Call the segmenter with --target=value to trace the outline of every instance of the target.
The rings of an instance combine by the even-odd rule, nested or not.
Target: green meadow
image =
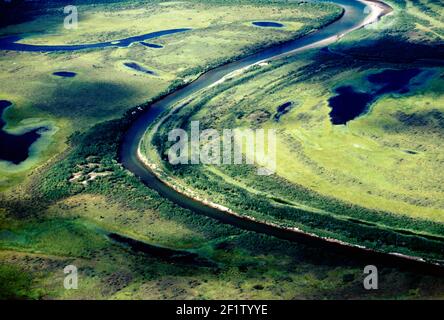
[[[238,213],[264,221],[271,221],[283,227],[295,227],[324,237],[333,238],[389,252],[398,252],[441,260],[442,256],[444,205],[442,161],[444,82],[444,70],[439,60],[440,40],[424,30],[414,6],[409,2],[406,8],[408,14],[396,12],[382,18],[381,22],[359,30],[323,51],[315,50],[259,65],[227,78],[224,82],[195,94],[187,105],[167,117],[157,131],[149,130],[140,149],[156,164],[164,178],[201,198],[223,205]],[[200,129],[259,128],[276,130],[276,173],[269,177],[257,176],[256,171],[248,166],[204,165],[173,166],[167,163],[166,154],[173,143],[163,139],[173,127],[190,130],[190,121],[200,121]],[[422,70],[410,83],[408,92],[383,93],[373,101],[365,114],[350,121],[345,125],[333,125],[330,116],[329,99],[337,95],[335,89],[346,86],[354,86],[360,92],[371,92],[377,89],[367,80],[369,76],[388,70],[412,70]],[[368,43],[369,51],[380,42],[394,41],[396,35],[399,48],[410,49],[400,61],[391,61],[392,50],[380,48],[379,57],[373,57],[363,48],[356,49],[352,44],[359,39],[359,45]],[[280,115],[277,108],[291,102],[291,110]],[[416,26],[410,33],[404,35],[404,29]],[[257,165],[267,166],[259,160]]]

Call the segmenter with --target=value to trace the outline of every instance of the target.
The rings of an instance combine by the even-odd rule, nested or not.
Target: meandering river
[[[120,160],[123,166],[140,178],[146,185],[180,206],[240,228],[274,236],[282,239],[307,243],[322,249],[335,249],[372,264],[380,262],[391,265],[401,266],[417,271],[421,269],[430,272],[443,274],[444,267],[429,263],[410,257],[394,254],[383,253],[329,239],[325,239],[309,234],[257,221],[228,213],[213,206],[206,205],[181,193],[170,187],[159,179],[143,162],[138,155],[139,144],[148,127],[158,118],[160,114],[169,109],[175,104],[200,90],[214,85],[232,72],[269,60],[292,54],[300,50],[311,48],[322,48],[335,41],[344,35],[367,24],[377,21],[379,17],[391,11],[390,7],[381,2],[372,0],[316,0],[322,2],[331,2],[341,6],[344,10],[344,14],[336,21],[315,32],[301,38],[268,48],[239,60],[221,66],[204,73],[195,81],[155,102],[147,110],[142,112],[126,133],[122,142],[120,152]],[[110,42],[74,45],[40,45],[26,44],[18,42],[21,38],[17,36],[9,37],[0,39],[0,50],[51,52],[56,51],[71,51],[112,47],[125,47],[135,43],[141,43],[158,49],[162,46],[146,44],[145,40],[187,31],[192,29],[184,28],[160,31]],[[69,73],[62,72],[58,75],[64,76]]]
[[[409,269],[438,273],[442,274],[443,269],[439,266],[406,256],[378,252],[332,240],[327,240],[316,236],[279,227],[230,214],[215,207],[206,205],[181,193],[170,187],[158,178],[143,162],[138,155],[139,144],[148,127],[165,111],[171,109],[173,105],[204,88],[212,86],[229,74],[246,67],[289,54],[294,54],[296,51],[316,47],[323,47],[335,41],[340,37],[367,24],[375,22],[383,15],[391,11],[390,7],[380,2],[349,0],[330,0],[344,8],[344,13],[341,18],[316,32],[295,40],[269,48],[234,62],[226,64],[211,70],[201,75],[198,79],[184,87],[177,90],[154,103],[145,111],[141,113],[126,133],[120,149],[120,160],[123,166],[140,178],[145,184],[173,202],[196,213],[205,215],[240,228],[273,236],[282,239],[307,243],[322,248],[339,250],[367,262],[377,263],[381,262],[390,265],[402,266]]]

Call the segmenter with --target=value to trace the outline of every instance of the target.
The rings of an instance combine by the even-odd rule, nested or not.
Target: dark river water
[[[352,0],[332,0],[331,2],[341,5],[346,11],[342,18],[322,29],[305,37],[272,47],[239,60],[208,71],[191,84],[168,95],[155,103],[146,111],[142,113],[125,135],[120,152],[120,161],[126,168],[137,176],[148,186],[180,206],[240,228],[266,234],[291,241],[303,242],[315,247],[330,250],[335,249],[373,263],[380,261],[398,264],[400,260],[405,267],[409,266],[416,271],[422,268],[434,268],[432,266],[377,252],[371,252],[353,247],[340,245],[311,236],[286,230],[230,215],[218,210],[204,205],[175,191],[164,184],[149,170],[140,161],[137,156],[138,145],[147,127],[163,112],[182,99],[216,82],[229,73],[257,62],[277,56],[330,37],[341,35],[362,22],[366,18],[365,4]],[[18,43],[20,36],[9,37],[0,39],[0,50],[31,51],[41,52],[64,51],[112,47],[126,47],[133,43],[138,43],[161,36],[188,31],[188,28],[160,31],[110,42],[76,45],[57,45],[51,46],[23,44]],[[0,159],[6,159],[14,163],[19,163],[27,158],[29,147],[39,136],[40,127],[21,135],[10,135],[2,130],[0,140],[2,144],[0,150]],[[140,244],[121,236],[113,235],[114,240],[125,243],[139,250],[162,255],[174,255],[174,253]],[[4,100],[0,105],[1,114],[11,104]],[[185,255],[185,260],[194,259],[193,256]],[[4,124],[2,119],[1,128]]]
[[[376,95],[381,95],[387,93],[399,92],[400,93],[405,93],[409,92],[409,85],[412,79],[418,75],[423,71],[417,68],[412,69],[398,70],[389,69],[378,73],[372,74],[367,77],[368,81],[375,85],[379,85],[380,89],[376,91]]]

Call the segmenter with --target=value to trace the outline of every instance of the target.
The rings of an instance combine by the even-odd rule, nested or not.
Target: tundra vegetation
[[[23,17],[20,24],[12,24],[0,29],[0,35],[24,34],[22,42],[37,44],[71,44],[101,42],[176,27],[192,27],[193,31],[152,40],[160,49],[137,44],[124,48],[48,53],[0,52],[1,99],[14,102],[5,115],[6,129],[23,128],[33,121],[53,128],[47,143],[20,166],[1,168],[0,221],[0,297],[35,299],[55,298],[156,299],[198,298],[283,299],[306,298],[443,298],[444,282],[440,277],[388,265],[380,268],[380,291],[366,291],[362,285],[364,265],[372,263],[305,243],[292,243],[227,225],[177,206],[146,187],[118,163],[118,150],[122,135],[135,117],[134,110],[147,107],[156,98],[194,79],[207,69],[271,45],[300,36],[337,18],[342,11],[332,4],[262,1],[168,1],[80,1],[81,22],[75,33],[63,29],[60,2],[52,1]],[[249,166],[171,168],[156,155],[167,147],[160,139],[143,146],[170,177],[217,201],[259,218],[307,228],[321,234],[366,245],[420,254],[431,258],[442,257],[443,220],[432,210],[426,211],[430,203],[439,205],[439,198],[422,193],[419,186],[411,191],[425,199],[414,203],[408,212],[401,207],[403,192],[393,202],[386,200],[378,208],[369,206],[358,180],[360,172],[357,159],[349,176],[338,175],[334,196],[326,193],[329,173],[307,169],[329,162],[315,152],[317,145],[364,143],[363,148],[381,146],[380,157],[382,161],[413,141],[422,148],[405,148],[419,153],[432,179],[439,179],[439,147],[428,135],[442,139],[441,107],[442,69],[437,65],[442,48],[439,33],[442,8],[432,1],[419,1],[433,13],[418,9],[417,3],[395,1],[395,13],[374,26],[349,34],[327,52],[314,51],[259,67],[206,92],[188,108],[181,110],[182,119],[173,118],[162,131],[177,125],[186,126],[186,119],[198,118],[209,127],[228,125],[277,126],[282,142],[283,155],[292,159],[286,172],[302,169],[306,176],[286,176],[280,172],[270,180],[256,176]],[[398,96],[404,103],[388,95],[375,102],[370,113],[339,129],[329,123],[327,101],[338,84],[362,84],[366,75],[382,70],[409,66],[430,71],[424,84],[412,87],[410,93]],[[79,268],[79,290],[63,289],[63,268],[70,263]],[[176,250],[197,259],[174,258],[143,246],[143,243]],[[401,173],[406,188],[424,179],[425,172],[407,179],[409,170],[407,163]],[[258,28],[250,25],[256,19],[284,23],[285,28]],[[156,76],[125,68],[129,61],[155,71]],[[275,121],[276,108],[291,100],[294,104]],[[395,55],[393,47],[403,53],[407,62],[384,62]],[[396,154],[398,160],[415,165],[414,154]],[[362,196],[351,202],[344,190],[349,187]],[[61,71],[76,72],[75,78],[61,78],[52,74]],[[326,182],[317,190],[306,182],[311,178]],[[122,243],[122,236],[140,241],[138,246]],[[377,117],[397,125],[384,127]],[[385,199],[390,195],[379,191],[375,196]],[[380,44],[377,58],[370,50]],[[295,128],[301,131],[299,139],[293,132]],[[435,195],[443,191],[435,186]]]
[[[408,3],[405,8],[383,18],[380,23],[358,31],[326,50],[314,50],[253,67],[193,97],[190,102],[166,119],[157,132],[147,134],[141,150],[165,172],[165,179],[190,189],[202,198],[221,204],[239,213],[264,221],[271,221],[283,227],[296,227],[304,231],[388,252],[396,252],[441,260],[443,256],[444,226],[444,190],[442,186],[443,142],[444,71],[442,58],[444,50],[442,38],[424,30],[412,4]],[[173,128],[188,128],[191,121],[200,121],[202,130],[212,128],[222,132],[223,128],[257,128],[274,129],[278,134],[276,175],[269,177],[257,176],[250,166],[170,165],[164,158],[172,143],[163,138]],[[347,112],[358,105],[359,94],[366,97],[364,108],[348,122],[335,122],[332,101],[340,96]],[[396,50],[385,44],[397,40]],[[372,49],[381,45],[377,54],[373,55]],[[400,51],[396,61],[392,56]],[[351,98],[341,97],[352,94],[357,91]]]

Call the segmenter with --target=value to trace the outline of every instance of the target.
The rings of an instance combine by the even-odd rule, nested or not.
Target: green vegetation
[[[24,279],[13,283],[13,287],[3,291],[7,298],[22,296],[27,298],[164,299],[187,298],[211,299],[218,298],[265,298],[381,298],[396,297],[400,298],[441,297],[444,284],[439,278],[386,267],[381,268],[381,283],[385,281],[386,285],[377,293],[364,290],[362,284],[362,262],[347,258],[333,250],[328,251],[302,244],[291,243],[251,232],[242,231],[180,208],[163,199],[121,168],[116,161],[118,143],[127,121],[121,120],[97,125],[87,133],[74,135],[70,142],[72,151],[66,158],[47,170],[42,178],[34,181],[27,191],[34,197],[28,198],[18,195],[2,202],[7,208],[1,220],[1,263],[3,270],[22,270]],[[132,251],[109,240],[105,235],[110,231],[120,233],[158,245],[189,250],[217,265],[212,267],[191,265],[163,260],[151,255]],[[79,267],[79,290],[63,291],[63,266],[73,264]],[[93,172],[111,172],[85,184],[69,180],[81,168],[85,174]],[[87,163],[101,164],[90,168],[84,169]],[[10,279],[10,271],[5,272],[3,277]],[[413,276],[418,285],[410,285]]]
[[[118,148],[123,134],[134,117],[135,106],[147,107],[154,98],[196,78],[204,70],[271,44],[298,36],[335,18],[341,11],[329,5],[288,3],[263,1],[219,1],[155,2],[124,2],[82,7],[85,25],[74,35],[60,28],[60,11],[45,11],[45,17],[0,30],[2,34],[13,32],[27,32],[25,41],[31,43],[78,43],[85,39],[89,42],[116,39],[160,29],[186,24],[196,29],[190,33],[157,39],[153,42],[164,45],[164,49],[147,49],[135,44],[128,48],[68,53],[37,54],[8,52],[0,55],[2,98],[13,101],[15,105],[6,116],[9,128],[21,127],[24,119],[43,119],[58,129],[52,137],[52,144],[41,152],[37,162],[15,173],[9,168],[1,172],[0,219],[0,298],[49,299],[196,299],[395,298],[443,298],[444,282],[441,277],[385,266],[379,267],[381,289],[373,293],[362,288],[362,267],[373,262],[347,257],[335,250],[323,250],[315,246],[284,241],[271,237],[241,230],[180,208],[146,187],[118,163]],[[245,196],[246,209],[261,214],[262,206],[277,209],[271,214],[284,214],[282,221],[294,225],[294,215],[300,215],[313,228],[335,236],[357,225],[346,222],[348,217],[378,224],[381,213],[315,193],[278,177],[271,181],[258,179],[248,167],[226,167],[212,172],[195,167],[192,172],[173,172],[187,183],[216,197],[219,186],[231,198],[233,206],[241,206],[238,196]],[[411,249],[422,252],[426,247],[434,257],[438,241],[402,235],[392,229],[407,229],[432,235],[442,235],[442,225],[437,222],[403,219],[386,214],[378,234],[363,225],[359,232],[368,239],[367,245],[373,245],[375,235],[388,242],[393,235]],[[305,87],[309,77],[322,63],[333,64],[338,61],[330,57],[318,58],[312,52],[299,62],[291,58],[253,71],[239,80],[239,89],[259,78],[261,72],[287,72],[293,66],[295,74],[307,72],[307,79],[297,78]],[[191,252],[211,265],[194,265],[132,250],[108,237],[112,231],[150,244]],[[257,30],[246,23],[257,17],[287,22],[291,30]],[[74,263],[79,269],[79,290],[63,290],[63,267]],[[134,61],[160,72],[158,77],[140,75],[122,69],[121,61]],[[321,208],[332,215],[318,216],[296,208],[288,209],[287,201],[303,207]],[[71,79],[52,78],[51,73],[60,70],[74,71],[79,75]],[[271,207],[264,197],[260,202],[254,192],[265,193],[273,189],[275,202]],[[240,121],[229,116],[214,120],[215,127],[228,120]],[[38,36],[31,31],[46,29],[48,34]],[[208,189],[204,176],[214,183],[214,189]],[[188,173],[196,173],[196,181],[190,181]],[[225,84],[228,91],[236,79]],[[271,110],[277,106],[272,103],[266,107]],[[176,19],[166,19],[171,13]],[[359,60],[355,68],[362,68]]]
[[[27,298],[109,298],[118,299],[141,298],[161,299],[190,298],[210,299],[219,298],[325,298],[346,297],[355,298],[398,297],[411,298],[425,296],[441,297],[443,282],[431,276],[421,275],[414,292],[408,283],[412,274],[388,267],[382,268],[381,281],[387,281],[387,286],[376,294],[362,289],[362,262],[347,258],[333,250],[326,252],[315,247],[278,240],[274,238],[240,230],[177,207],[145,187],[133,176],[125,172],[115,160],[119,138],[126,121],[113,121],[94,127],[88,134],[79,134],[71,139],[72,151],[68,157],[47,171],[41,181],[28,191],[36,197],[31,199],[9,198],[8,210],[3,217],[0,235],[2,250],[1,254],[2,277],[10,280],[12,271],[22,274],[13,287],[2,292],[8,298],[23,295]],[[134,238],[169,247],[189,250],[217,266],[195,266],[176,262],[164,261],[155,256],[131,251],[126,247],[110,241],[105,235],[111,231],[129,235]],[[86,186],[68,181],[78,166],[87,162],[101,164],[101,170],[113,173],[90,182]],[[63,266],[73,264],[79,267],[79,290],[63,291]],[[47,201],[52,197],[63,200]]]
[[[395,9],[392,13],[384,17],[378,23],[356,31],[341,40],[332,46],[332,49],[336,49],[340,52],[349,54],[362,59],[376,60],[381,62],[408,63],[427,59],[441,61],[444,54],[443,43],[444,38],[443,27],[444,27],[442,18],[444,14],[444,10],[442,5],[437,5],[437,1],[431,0],[389,0],[385,2],[391,5]]]
[[[416,41],[403,37],[405,20],[398,13],[384,18],[381,24],[358,31],[332,47],[331,53],[314,51],[255,67],[220,84],[197,94],[189,103],[167,118],[156,133],[151,132],[146,136],[141,151],[163,171],[164,178],[193,192],[200,197],[223,205],[239,213],[264,221],[271,221],[284,227],[294,227],[322,236],[341,240],[388,252],[398,252],[441,260],[443,256],[444,214],[442,177],[443,98],[443,70],[438,62],[421,60],[426,56],[438,58],[442,45],[438,42],[422,42],[423,50],[407,52],[410,63],[403,59],[398,62],[376,62],[375,58],[387,60],[387,54],[398,53],[391,47],[379,48],[378,57],[369,57],[363,48],[356,49],[353,41],[384,43],[388,34],[397,46],[416,46]],[[172,144],[165,139],[172,128],[188,129],[191,120],[199,120],[201,130],[212,128],[221,131],[225,128],[264,128],[277,130],[277,173],[271,177],[256,176],[256,168],[242,166],[169,165],[166,158],[167,151]],[[346,126],[333,126],[330,121],[328,99],[335,95],[334,89],[342,85],[351,85],[366,93],[374,90],[365,80],[367,76],[384,70],[418,68],[424,70],[407,94],[386,94],[373,103],[369,113],[352,121]],[[295,106],[277,122],[275,116],[277,107],[289,101]],[[374,39],[366,39],[377,36],[371,30],[383,31]],[[362,38],[368,28],[370,36]],[[409,21],[415,21],[413,15]]]
[[[66,140],[75,130],[86,131],[96,123],[122,117],[126,110],[150,100],[174,85],[191,81],[207,69],[268,46],[300,36],[337,18],[342,13],[338,7],[324,4],[301,4],[297,3],[275,6],[253,1],[240,5],[233,5],[222,1],[209,4],[204,1],[170,2],[122,2],[110,4],[86,5],[79,6],[80,23],[78,30],[63,29],[63,11],[58,7],[50,8],[42,15],[29,22],[13,25],[0,29],[0,36],[17,33],[23,35],[22,42],[37,44],[74,44],[110,41],[167,29],[189,27],[192,31],[151,40],[155,44],[164,45],[163,49],[151,49],[137,43],[127,48],[111,48],[73,52],[57,52],[45,54],[29,52],[1,52],[0,59],[1,98],[14,102],[14,107],[6,114],[9,129],[23,128],[25,122],[44,120],[59,130],[52,136],[50,146],[46,143],[38,149],[30,160],[18,167],[0,167],[0,190],[7,190],[25,180],[31,169],[43,164],[56,154],[60,154],[67,149]],[[249,25],[256,19],[280,20],[289,26],[280,30],[265,30]],[[146,75],[123,67],[123,62],[132,61],[156,70],[157,76]],[[62,70],[76,72],[77,77],[66,79],[56,77],[51,73]]]

